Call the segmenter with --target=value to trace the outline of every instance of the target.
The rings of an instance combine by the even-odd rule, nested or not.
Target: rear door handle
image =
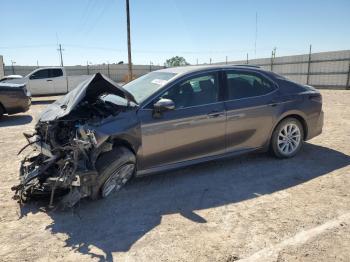
[[[210,118],[215,118],[221,116],[223,113],[224,112],[214,111],[209,113],[206,115]]]
[[[51,79],[49,79],[45,81],[49,82],[53,82],[52,81]]]

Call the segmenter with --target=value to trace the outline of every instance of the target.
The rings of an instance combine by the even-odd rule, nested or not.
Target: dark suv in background
[[[18,84],[4,83],[0,82],[0,119],[3,114],[7,114],[9,115],[28,111],[30,107],[31,103],[31,94],[27,89],[25,84]]]
[[[80,197],[90,196],[94,198],[99,196],[106,197],[115,189],[121,188],[134,174],[138,176],[190,165],[206,161],[258,150],[269,151],[278,158],[288,158],[294,156],[302,146],[303,142],[321,133],[323,123],[322,100],[321,94],[312,87],[298,84],[274,73],[250,66],[187,66],[189,67],[170,68],[152,72],[120,87],[99,73],[47,108],[36,126],[36,133],[26,136],[30,144],[43,153],[33,158],[24,159],[21,171],[21,184],[14,188],[23,200],[36,193],[52,192],[60,188],[66,193],[65,202],[72,206]]]

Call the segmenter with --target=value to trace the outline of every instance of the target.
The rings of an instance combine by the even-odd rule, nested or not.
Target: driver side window
[[[42,79],[49,78],[49,70],[47,69],[42,69],[44,70],[39,70],[33,73],[30,77],[31,80],[36,79]]]
[[[212,73],[188,79],[174,86],[161,95],[160,98],[171,99],[175,104],[176,109],[203,105],[218,102],[219,95],[218,80],[217,73]]]

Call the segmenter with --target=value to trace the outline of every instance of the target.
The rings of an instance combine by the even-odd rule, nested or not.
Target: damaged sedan
[[[236,65],[238,66],[205,66],[170,68],[152,72],[121,87],[101,74],[97,74],[48,107],[42,114],[32,134],[24,134],[28,143],[21,151],[31,149],[21,162],[20,173],[20,183],[12,188],[15,192],[15,198],[22,202],[44,196],[48,197],[50,206],[60,203],[64,206],[73,207],[81,198],[88,197],[93,199],[110,196],[112,192],[120,189],[131,177],[154,173],[254,151],[269,151],[278,158],[291,158],[299,152],[304,141],[319,135],[322,131],[323,122],[322,99],[321,94],[312,87],[295,83],[274,73],[256,67]]]

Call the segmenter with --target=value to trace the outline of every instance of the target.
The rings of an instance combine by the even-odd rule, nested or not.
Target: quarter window
[[[218,101],[218,95],[219,91],[217,74],[216,73],[212,74],[204,75],[203,76],[192,78],[174,86],[161,95],[161,98],[165,98],[173,100],[175,104],[176,108],[182,108],[207,104],[214,103]]]
[[[260,76],[251,73],[243,72],[227,72],[226,74],[227,90],[228,100],[240,99],[249,97],[260,96],[271,92],[275,89],[272,83],[264,78]]]

